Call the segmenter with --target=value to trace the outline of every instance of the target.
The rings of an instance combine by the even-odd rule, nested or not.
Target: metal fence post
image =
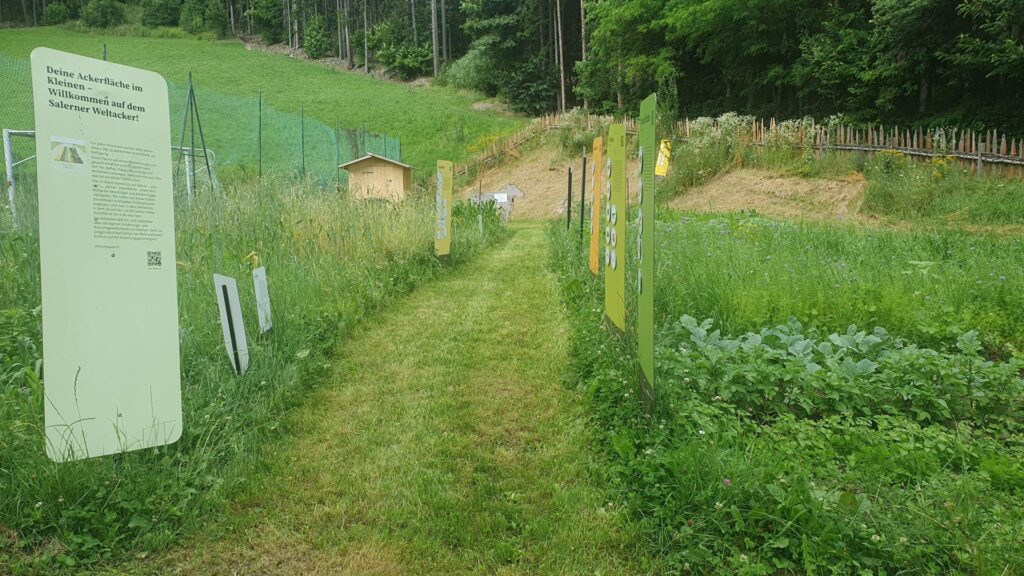
[[[258,158],[258,176],[261,181],[263,176],[262,157],[263,157],[262,150],[262,92],[258,92],[258,117],[257,136]]]
[[[580,196],[580,237],[582,242],[584,231],[586,217],[585,204],[587,165],[587,156],[584,154],[582,161],[581,183]]]
[[[566,212],[567,214],[566,229],[569,230],[571,224],[572,208],[572,170],[571,165],[568,170],[568,180],[567,193]]]

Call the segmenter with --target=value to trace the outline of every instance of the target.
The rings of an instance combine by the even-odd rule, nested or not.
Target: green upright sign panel
[[[656,95],[652,94],[641,103],[640,112],[639,137],[640,180],[638,189],[639,203],[638,219],[637,256],[638,264],[636,276],[636,286],[638,297],[638,318],[637,325],[640,365],[649,390],[653,390],[655,378],[654,353],[655,239],[655,212],[656,208],[655,181],[655,170],[658,151],[656,137]]]
[[[36,124],[44,359],[45,424],[48,456],[55,461],[66,461],[158,446],[177,441],[182,429],[176,270],[168,97],[166,81],[155,73],[39,47],[30,55]]]
[[[449,161],[438,160],[436,173],[435,224],[435,254],[441,258],[446,258],[450,255],[452,235],[451,222],[451,215],[453,196],[453,176],[454,170],[453,163]]]
[[[614,124],[609,127],[607,149],[610,165],[610,177],[606,178],[605,211],[605,311],[608,321],[620,331],[626,330],[625,279],[626,257],[625,249],[626,241],[626,139],[624,125]]]

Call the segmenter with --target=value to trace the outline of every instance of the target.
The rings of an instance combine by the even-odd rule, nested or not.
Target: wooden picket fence
[[[801,127],[796,136],[794,145],[819,151],[842,151],[868,153],[892,151],[913,157],[928,158],[953,158],[971,166],[976,173],[982,174],[990,167],[1010,167],[1002,172],[1017,175],[1024,173],[1024,140],[1009,138],[995,130],[980,132],[970,130],[905,128],[878,126],[856,127],[844,124],[826,126],[812,124],[810,128]],[[754,144],[765,146],[777,143],[776,133],[779,129],[778,123],[773,119],[766,122],[760,119],[751,124],[751,140]]]
[[[1004,175],[1024,176],[1024,139],[1009,138],[995,130],[978,132],[972,130],[905,128],[895,126],[873,125],[858,127],[846,124],[797,123],[795,135],[791,123],[784,132],[782,124],[773,119],[756,119],[749,124],[749,143],[760,146],[786,145],[799,148],[816,150],[820,154],[827,152],[875,153],[885,151],[898,152],[911,157],[926,158],[951,158],[969,166],[978,175],[995,170]],[[507,155],[518,157],[518,149],[527,142],[548,131],[566,128],[572,121],[568,115],[552,114],[540,117],[513,135],[494,142],[473,161],[456,167],[456,175],[464,175],[477,166],[490,164]],[[678,140],[690,139],[698,126],[691,118],[678,121],[674,138]],[[609,116],[588,115],[584,119],[588,131],[599,125],[606,125],[616,120]],[[627,133],[637,133],[636,119],[628,118],[617,121],[624,123]],[[717,122],[713,122],[710,129],[719,129]],[[705,121],[700,128],[706,129],[708,125]]]

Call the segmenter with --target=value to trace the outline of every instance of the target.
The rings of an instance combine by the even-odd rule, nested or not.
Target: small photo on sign
[[[50,140],[51,156],[56,162],[61,163],[69,167],[75,168],[85,164],[87,146],[84,142],[61,137],[52,137]]]

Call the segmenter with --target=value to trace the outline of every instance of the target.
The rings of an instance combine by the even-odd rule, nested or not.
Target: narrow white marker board
[[[156,73],[38,47],[30,56],[36,129],[42,293],[46,450],[52,460],[62,462],[175,443],[182,430],[179,343],[168,98],[166,81]]]
[[[214,274],[213,276],[226,350],[232,366],[237,374],[244,374],[248,367],[249,357],[246,335],[241,310],[236,280],[230,277]]]
[[[265,267],[262,266],[253,270],[253,277],[259,324],[261,333],[265,333],[271,330],[273,326],[267,276]]]
[[[495,202],[498,204],[503,204],[508,203],[508,195],[504,193],[500,193],[494,195]]]

